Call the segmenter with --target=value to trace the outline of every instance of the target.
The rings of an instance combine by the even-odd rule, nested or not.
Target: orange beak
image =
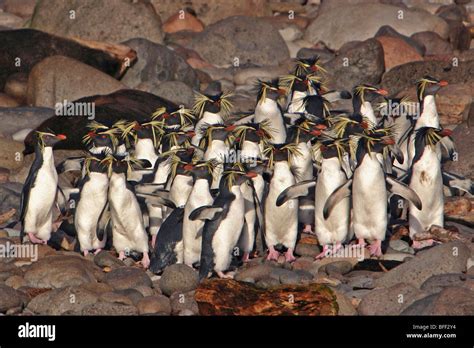
[[[286,94],[286,90],[282,88],[279,88],[277,91],[279,95],[285,95]]]
[[[452,130],[448,129],[444,129],[440,131],[439,134],[444,137],[447,136],[451,136],[453,132]]]
[[[379,89],[375,92],[383,96],[388,96],[388,91],[384,89]]]
[[[225,130],[227,132],[231,132],[235,130],[236,126],[234,125],[230,125],[226,127]]]
[[[59,134],[55,137],[60,140],[65,140],[67,139],[66,135],[62,134]]]
[[[196,135],[195,131],[189,131],[185,134],[189,137],[194,137]]]
[[[253,178],[257,177],[258,174],[256,172],[250,171],[246,173],[245,176],[249,178]]]
[[[319,124],[314,127],[317,129],[322,130],[327,129],[327,126],[323,124]]]
[[[315,136],[319,136],[321,135],[321,131],[316,129],[314,131],[313,129],[310,133],[310,134]]]
[[[185,169],[183,170],[189,171],[193,169],[195,167],[191,164],[186,164],[183,168]]]
[[[395,144],[395,140],[392,138],[386,138],[382,140],[383,143],[387,145],[393,145]]]
[[[442,87],[449,85],[448,84],[448,82],[446,80],[442,80],[437,84]]]

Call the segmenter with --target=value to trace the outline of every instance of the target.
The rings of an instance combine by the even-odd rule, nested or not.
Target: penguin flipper
[[[474,186],[471,180],[448,172],[442,171],[443,184],[448,187],[457,189],[465,192],[469,194],[470,195],[474,195]]]
[[[61,162],[56,166],[56,169],[58,173],[59,174],[72,171],[80,171],[82,170],[82,166],[85,160],[85,156],[73,156],[67,158]]]
[[[251,115],[243,117],[238,120],[232,123],[235,125],[240,125],[252,122],[254,118],[254,114],[251,114]]]
[[[276,201],[276,206],[280,206],[289,200],[309,195],[311,188],[315,187],[317,181],[313,180],[307,180],[291,186],[282,191],[278,197]]]
[[[207,206],[203,206],[196,209],[190,213],[189,218],[189,219],[193,221],[198,220],[208,220],[212,221],[219,217],[220,213],[222,213],[224,209],[223,207],[209,205]]]
[[[342,200],[345,198],[350,196],[351,194],[352,179],[349,179],[346,183],[342,185],[338,188],[330,195],[325,204],[323,210],[323,215],[324,219],[327,219],[330,215],[335,206]]]
[[[169,191],[164,189],[164,185],[162,184],[158,184],[152,183],[140,184],[140,183],[134,186],[136,194],[150,194],[159,195],[164,198],[168,198],[169,196]]]
[[[448,136],[444,136],[439,142],[446,151],[449,159],[452,159],[456,150],[454,142],[452,138]]]
[[[96,229],[96,236],[101,242],[106,234],[107,228],[111,220],[110,215],[108,208],[109,208],[109,203],[107,202],[104,206],[100,215],[98,221]]]
[[[391,152],[395,157],[397,161],[401,164],[403,164],[405,159],[403,153],[398,145],[394,144],[396,145],[390,145],[389,148]]]
[[[172,201],[157,194],[158,195],[152,194],[148,194],[138,193],[137,192],[136,197],[144,199],[146,205],[150,204],[152,205],[165,206],[174,209],[176,208],[176,205]]]
[[[408,200],[415,205],[418,210],[422,210],[422,204],[421,200],[417,194],[407,185],[400,182],[394,178],[387,176],[386,181],[388,185],[388,190],[394,194],[398,195]]]

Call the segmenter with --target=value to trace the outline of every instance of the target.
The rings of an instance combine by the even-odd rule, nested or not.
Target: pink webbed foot
[[[96,249],[94,253],[94,255],[95,255],[99,254],[102,250],[103,249]]]
[[[316,235],[317,234],[313,231],[312,226],[311,224],[306,224],[305,226],[304,224],[304,228],[302,232],[305,233],[312,235]]]
[[[327,256],[328,256],[329,245],[324,245],[323,248],[322,252],[319,254],[315,256],[316,261],[317,260],[322,259]]]
[[[88,257],[86,256],[90,253],[89,252],[88,250],[84,250],[83,253],[84,257]]]
[[[243,253],[242,261],[244,262],[248,262],[250,258],[250,253],[246,252]]]
[[[365,239],[361,238],[358,239],[358,244],[356,244],[360,247],[365,247],[366,245]]]
[[[142,259],[140,263],[142,264],[143,268],[147,269],[148,268],[150,264],[150,260],[147,252],[144,252],[143,255]]]
[[[47,241],[37,238],[34,234],[30,232],[28,235],[30,242],[34,244],[47,244]]]
[[[152,234],[151,244],[152,248],[154,248],[156,243],[157,235],[158,234],[154,234],[153,236]]]
[[[119,254],[118,259],[123,261],[126,257],[125,252],[126,251],[120,251]]]
[[[280,254],[277,250],[275,250],[273,246],[270,246],[269,248],[269,252],[267,257],[266,260],[273,260],[277,261]]]
[[[371,256],[375,256],[378,257],[382,256],[381,241],[382,240],[376,240],[370,244],[368,248]]]
[[[292,248],[288,248],[288,249],[285,254],[285,261],[288,262],[292,262],[296,260],[295,256],[293,254],[293,250]]]
[[[221,271],[218,271],[217,274],[219,278],[226,279],[233,279],[234,277],[234,273],[232,272],[225,273]]]

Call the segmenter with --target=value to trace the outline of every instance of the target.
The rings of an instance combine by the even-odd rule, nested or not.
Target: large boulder
[[[366,4],[368,3],[348,5],[340,3],[344,6],[338,6],[321,11],[317,18],[306,29],[305,40],[315,43],[322,40],[329,48],[337,50],[346,42],[357,40],[365,40],[374,36],[380,27],[384,25],[389,25],[401,34],[408,36],[421,31],[432,31],[436,32],[443,38],[447,38],[449,29],[447,23],[442,19],[419,9],[409,9],[383,4]]]
[[[145,272],[141,269],[130,267],[123,267],[113,270],[106,274],[104,281],[111,286],[116,290],[122,290],[136,287],[141,285],[151,287],[152,285],[152,281]]]
[[[0,313],[3,313],[10,309],[14,308],[21,307],[24,301],[24,296],[22,296],[22,293],[6,285],[0,284]]]
[[[461,287],[446,287],[440,292],[426,297],[415,302],[401,313],[403,315],[437,315],[441,316],[452,315],[472,315],[474,312],[474,291]]]
[[[80,98],[97,94],[108,94],[124,88],[126,86],[113,78],[85,64],[70,58],[61,56],[53,56],[45,59],[39,63],[34,67],[29,75],[27,96],[28,104],[34,106],[55,107],[56,103],[61,103],[65,100],[71,102]]]
[[[411,46],[403,40],[399,38],[385,36],[381,36],[376,38],[382,45],[384,53],[384,57],[385,67],[388,72],[392,67],[414,61],[422,61],[423,57],[417,52],[416,48]]]
[[[40,0],[37,5],[31,21],[31,27],[58,35],[118,43],[136,37],[142,37],[158,43],[162,43],[163,37],[161,29],[161,19],[150,4],[144,1],[116,0],[112,1],[100,0]]]
[[[122,43],[132,48],[137,52],[138,60],[132,67],[128,69],[121,82],[130,87],[135,89],[141,82],[148,82],[157,83],[174,80],[183,82],[194,88],[199,88],[199,81],[196,73],[192,67],[179,55],[174,51],[165,46],[154,43],[146,39],[140,38],[135,38]]]
[[[147,81],[138,85],[136,88],[140,90],[154,94],[172,102],[178,105],[183,105],[189,108],[191,108],[194,102],[194,93],[193,89],[183,82],[179,81],[167,81],[159,83],[155,82]]]
[[[457,161],[450,161],[445,163],[444,166],[445,170],[450,171],[474,180],[474,159],[472,155],[472,150],[474,147],[474,126],[470,126],[465,123],[456,127],[453,132],[452,137],[454,140],[456,147],[456,151],[458,155]],[[474,115],[474,107],[472,107],[473,113]]]
[[[161,290],[165,295],[169,296],[175,292],[179,292],[184,293],[195,289],[198,285],[199,281],[197,272],[190,267],[186,265],[182,264],[176,264],[166,267],[161,278],[159,284]]]
[[[277,30],[270,24],[266,21],[249,17],[239,16],[234,16],[220,21],[209,26],[202,32],[197,35],[190,43],[190,47],[202,56],[207,61],[217,66],[227,66],[236,65],[237,58],[239,66],[244,66],[249,64],[262,66],[263,65],[275,65],[289,58],[289,51],[283,39]]]
[[[47,108],[16,107],[18,108],[0,108],[0,123],[2,126],[0,131],[3,137],[11,137],[20,130],[27,129],[33,129],[39,125],[54,114],[54,109]]]

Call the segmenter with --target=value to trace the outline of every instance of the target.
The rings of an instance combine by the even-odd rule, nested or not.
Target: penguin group
[[[443,226],[443,186],[456,181],[456,177],[442,170],[441,163],[454,154],[450,130],[441,128],[435,102],[435,94],[448,83],[426,75],[417,82],[418,101],[411,102],[406,98],[391,98],[386,90],[367,84],[356,85],[352,91],[327,91],[326,74],[317,57],[297,60],[294,70],[278,79],[257,82],[255,92],[257,96],[253,113],[242,115],[233,114],[232,94],[228,92],[197,93],[193,107],[160,107],[145,120],[131,121],[117,120],[109,124],[90,122],[83,140],[87,152],[84,156],[68,159],[55,168],[52,147],[65,136],[38,132],[35,158],[23,190],[21,204],[22,240],[27,236],[31,243],[46,243],[55,229],[54,209],[71,212],[79,252],[85,254],[113,248],[121,260],[130,255],[158,275],[170,264],[183,263],[199,269],[200,280],[215,274],[222,278],[232,278],[235,262],[247,262],[258,254],[274,261],[282,257],[289,263],[295,260],[295,246],[302,233],[315,234],[322,250],[317,259],[331,256],[346,245],[368,249],[371,256],[380,257],[383,251],[383,243],[395,223],[408,225],[411,237],[436,225]],[[70,188],[58,186],[58,173],[68,170],[68,161],[79,174],[79,180]],[[334,110],[330,104],[342,99],[352,99],[352,110]],[[461,185],[456,188],[472,194],[472,189]]]

